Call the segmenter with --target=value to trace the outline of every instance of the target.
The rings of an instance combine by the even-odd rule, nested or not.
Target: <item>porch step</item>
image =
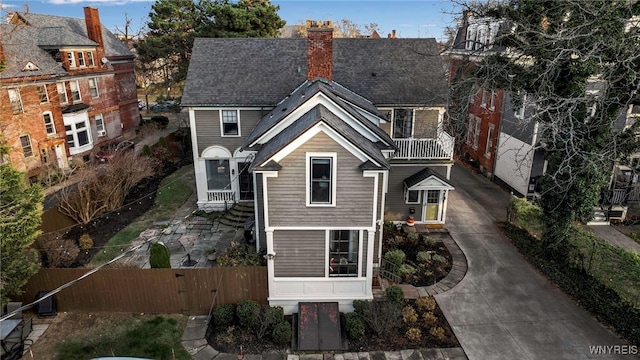
[[[235,203],[229,211],[219,218],[218,219],[219,223],[224,225],[234,227],[239,229],[243,228],[246,221],[250,216],[254,215],[253,203]]]
[[[602,210],[598,208],[594,211],[594,216],[592,220],[587,223],[587,225],[610,225],[610,224],[603,210]]]

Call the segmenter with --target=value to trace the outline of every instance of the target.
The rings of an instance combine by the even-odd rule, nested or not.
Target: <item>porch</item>
[[[393,138],[394,142],[398,149],[393,156],[394,159],[410,160],[453,160],[454,142],[454,138],[443,130],[437,138]]]

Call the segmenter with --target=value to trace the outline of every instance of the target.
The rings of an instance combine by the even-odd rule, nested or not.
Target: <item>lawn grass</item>
[[[107,262],[120,254],[122,249],[127,247],[141,233],[152,225],[154,221],[170,220],[175,210],[181,206],[189,197],[193,191],[192,189],[184,178],[185,175],[193,171],[193,165],[188,165],[178,170],[164,179],[160,185],[156,197],[155,202],[151,209],[137,218],[136,220],[120,231],[109,240],[102,251],[100,252],[92,259],[91,264],[98,265]]]
[[[186,325],[186,317],[166,316],[158,316],[152,319],[130,318],[122,322],[114,323],[104,323],[100,326],[87,329],[82,335],[73,337],[72,340],[65,340],[55,346],[56,359],[63,360],[83,360],[106,356],[120,356],[137,357],[161,360],[186,360],[192,358],[181,345],[182,332]]]
[[[636,242],[640,244],[640,233],[627,233],[626,235],[630,238]]]

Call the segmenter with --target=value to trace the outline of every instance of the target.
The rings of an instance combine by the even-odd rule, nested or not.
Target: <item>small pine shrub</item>
[[[79,240],[79,245],[81,249],[85,250],[93,247],[94,243],[93,240],[89,234],[86,233],[82,235]]]
[[[436,240],[433,238],[427,235],[423,235],[423,241],[426,246],[431,247],[435,246],[436,244]]]
[[[421,251],[417,253],[416,257],[417,261],[422,262],[427,262],[431,260],[431,256],[430,252],[426,251]]]
[[[432,327],[429,332],[435,339],[439,341],[443,341],[446,339],[445,330],[441,327]]]
[[[422,334],[420,329],[418,328],[412,327],[407,330],[406,334],[406,338],[412,342],[417,343],[421,341],[422,339]]]
[[[165,137],[160,137],[158,140],[158,146],[166,149],[167,147],[168,149],[168,145],[167,141]]]
[[[417,322],[418,318],[418,316],[415,310],[412,306],[407,306],[402,309],[402,312],[403,322],[408,325],[412,326]]]
[[[370,303],[369,301],[363,300],[354,300],[353,302],[354,312],[362,316],[366,311]]]
[[[406,277],[410,277],[412,275],[416,273],[417,269],[414,267],[406,263],[401,265],[398,271],[399,275],[406,278]]]
[[[260,305],[256,301],[250,300],[241,300],[237,305],[236,310],[236,314],[238,318],[240,325],[244,327],[253,329],[257,326],[258,322],[258,317],[260,310]]]
[[[422,317],[424,324],[425,327],[430,327],[436,324],[438,319],[437,318],[432,312],[425,312]]]
[[[420,239],[421,235],[420,233],[416,232],[409,232],[407,235],[408,239],[413,240],[411,241],[415,241],[419,239]]]
[[[385,260],[395,265],[399,266],[403,263],[406,258],[406,257],[405,253],[401,250],[400,249],[396,249],[388,252],[384,255]]]
[[[292,335],[291,325],[285,321],[277,324],[273,328],[271,336],[273,341],[278,344],[285,344],[291,341]]]
[[[435,261],[440,263],[445,264],[448,262],[447,258],[443,256],[438,254],[434,254],[432,258]]]
[[[404,294],[401,288],[397,285],[390,285],[385,291],[385,295],[386,299],[395,304],[401,304],[404,299]]]
[[[354,312],[350,313],[345,313],[345,328],[348,338],[352,340],[358,340],[364,338],[365,334],[365,326],[364,322],[362,318],[359,314]]]
[[[418,297],[420,298],[416,299],[415,303],[419,311],[424,313],[425,312],[429,312],[435,310],[436,306],[436,302],[434,298],[432,297]]]
[[[142,149],[142,155],[149,157],[153,156],[152,155],[152,152],[150,146],[147,144],[145,144]]]
[[[164,244],[158,242],[151,245],[150,252],[150,264],[151,268],[171,268],[170,259],[170,255],[168,250]]]
[[[235,305],[231,304],[223,304],[225,305],[220,305],[214,308],[212,315],[214,323],[217,326],[229,325],[233,322],[235,313]]]

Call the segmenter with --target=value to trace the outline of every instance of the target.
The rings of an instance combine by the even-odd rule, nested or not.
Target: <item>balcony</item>
[[[454,138],[445,132],[441,132],[438,138],[421,139],[413,138],[397,138],[393,139],[398,149],[394,154],[393,159],[410,160],[453,160],[454,142]]]

